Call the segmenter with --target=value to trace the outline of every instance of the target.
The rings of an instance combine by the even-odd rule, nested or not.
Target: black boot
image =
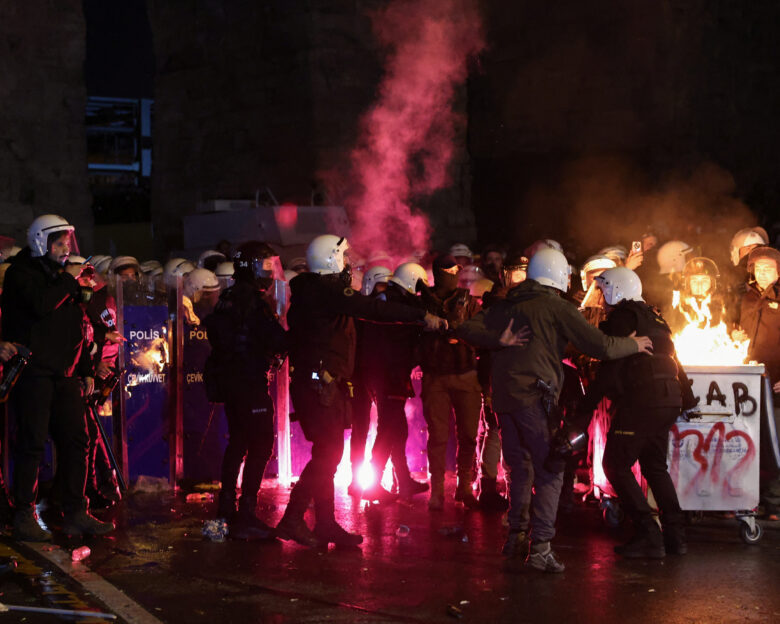
[[[414,480],[411,476],[407,479],[399,480],[399,497],[405,500],[410,500],[415,495],[426,492],[429,488],[428,483]]]
[[[521,557],[525,559],[529,551],[530,541],[526,532],[520,530],[516,531],[510,530],[505,543],[502,549],[502,555],[509,558]]]
[[[65,515],[62,529],[65,534],[71,536],[80,536],[85,534],[94,535],[104,535],[114,530],[114,524],[111,522],[103,522],[88,513],[85,509],[81,508],[67,513]]]
[[[361,535],[349,533],[338,524],[335,519],[335,509],[333,493],[331,488],[330,492],[320,492],[315,499],[315,508],[316,524],[314,530],[314,534],[319,541],[321,545],[326,546],[330,543],[343,547],[353,548],[362,543],[363,539]]]
[[[308,527],[304,519],[304,515],[308,506],[309,500],[307,496],[302,494],[299,486],[301,481],[293,488],[288,505],[282,518],[275,529],[276,535],[283,540],[291,540],[308,547],[315,547],[319,544],[317,539]]]
[[[369,501],[377,501],[383,504],[390,503],[396,500],[396,495],[383,488],[380,483],[376,483],[372,486],[363,490],[362,489],[361,499]]]
[[[664,558],[666,554],[663,536],[658,525],[652,517],[650,516],[639,519],[635,524],[635,533],[629,541],[625,544],[617,546],[613,550],[618,554],[627,558],[646,558],[659,559]]]
[[[663,538],[666,554],[683,555],[687,553],[687,543],[684,526],[681,524],[664,524],[663,529]]]
[[[246,497],[242,495],[237,513],[229,524],[229,536],[234,539],[253,541],[272,540],[276,537],[274,529],[261,520],[255,515],[256,503],[256,499],[245,500]]]
[[[52,540],[52,533],[43,528],[39,522],[34,506],[28,506],[30,507],[20,508],[15,511],[13,521],[13,539],[20,541],[43,542]]]
[[[8,526],[13,523],[14,515],[14,509],[4,483],[0,474],[0,527],[4,526]]]
[[[227,520],[232,519],[236,513],[236,495],[235,491],[225,490],[223,487],[218,496],[218,501],[216,515],[217,518],[221,518]]]
[[[479,502],[482,509],[488,511],[505,512],[508,508],[509,504],[507,499],[500,495],[497,490],[497,480],[484,477],[480,479],[480,489]]]
[[[475,509],[479,507],[480,503],[474,495],[471,480],[469,479],[459,477],[455,495],[455,502],[461,502],[467,509]]]
[[[350,533],[344,529],[333,519],[322,522],[318,521],[314,529],[314,535],[321,545],[325,546],[330,543],[342,547],[353,548],[363,543],[363,535]]]

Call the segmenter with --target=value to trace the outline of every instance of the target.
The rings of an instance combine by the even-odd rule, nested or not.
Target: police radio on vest
[[[160,338],[160,331],[158,330],[146,329],[148,330],[131,330],[129,333],[129,340],[154,340]]]

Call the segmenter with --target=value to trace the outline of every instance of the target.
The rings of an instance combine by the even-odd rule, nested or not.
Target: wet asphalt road
[[[764,523],[764,539],[756,546],[743,544],[734,519],[707,517],[689,528],[689,555],[657,561],[624,561],[613,554],[612,547],[626,536],[626,529],[607,529],[596,505],[577,505],[571,514],[560,517],[555,549],[568,568],[562,575],[548,575],[524,570],[520,562],[506,561],[499,555],[505,532],[500,515],[466,511],[450,502],[443,513],[428,513],[425,494],[418,496],[412,505],[366,506],[338,491],[338,520],[366,537],[362,547],[353,551],[310,550],[291,543],[208,542],[201,535],[202,522],[213,513],[213,503],[185,503],[183,495],[135,494],[113,513],[119,528],[111,537],[88,540],[93,553],[84,563],[162,622],[345,622],[553,622],[668,622],[780,622],[780,523]],[[0,546],[20,553],[25,567],[2,577],[2,601],[9,604],[76,605],[111,611],[99,598],[79,585],[77,573],[65,574],[32,551],[5,539]],[[264,504],[260,514],[273,523],[281,516],[288,491],[271,483],[264,487]],[[442,535],[441,528],[460,527],[469,540]],[[49,616],[27,616],[26,622],[61,621]],[[56,540],[65,553],[80,543]],[[0,621],[22,621],[18,614],[0,614]],[[410,527],[408,536],[396,534],[400,524]]]

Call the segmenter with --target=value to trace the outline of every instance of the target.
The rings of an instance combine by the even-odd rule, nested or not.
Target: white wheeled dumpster
[[[669,471],[675,486],[682,509],[689,511],[733,511],[739,523],[740,535],[746,543],[756,543],[762,538],[762,529],[755,519],[755,510],[759,502],[759,466],[761,442],[761,414],[768,414],[774,438],[771,389],[762,388],[767,383],[763,365],[695,366],[687,365],[685,370],[692,382],[692,389],[699,402],[696,408],[681,415],[670,431],[668,454]]]

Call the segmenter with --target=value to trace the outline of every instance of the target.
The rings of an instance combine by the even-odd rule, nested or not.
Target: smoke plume
[[[381,249],[399,259],[417,250],[427,250],[430,228],[427,217],[413,207],[415,199],[447,186],[449,165],[455,149],[454,134],[463,118],[452,109],[456,88],[466,79],[468,59],[483,47],[481,23],[476,2],[471,0],[397,0],[372,16],[375,36],[387,50],[384,76],[378,88],[376,103],[362,116],[359,139],[351,154],[350,190],[343,200],[350,212],[353,222],[351,241],[364,256]]]
[[[646,171],[619,158],[585,158],[568,165],[552,184],[530,190],[523,202],[523,208],[518,217],[517,229],[521,231],[525,215],[555,215],[555,219],[540,224],[544,236],[560,239],[567,252],[571,252],[578,262],[609,244],[621,244],[628,247],[646,232],[656,233],[660,243],[674,239],[682,240],[695,247],[697,252],[712,257],[722,266],[726,265],[731,237],[738,229],[758,225],[758,220],[745,203],[738,198],[734,178],[724,169],[712,163],[703,163],[686,171],[675,171],[650,180]]]

